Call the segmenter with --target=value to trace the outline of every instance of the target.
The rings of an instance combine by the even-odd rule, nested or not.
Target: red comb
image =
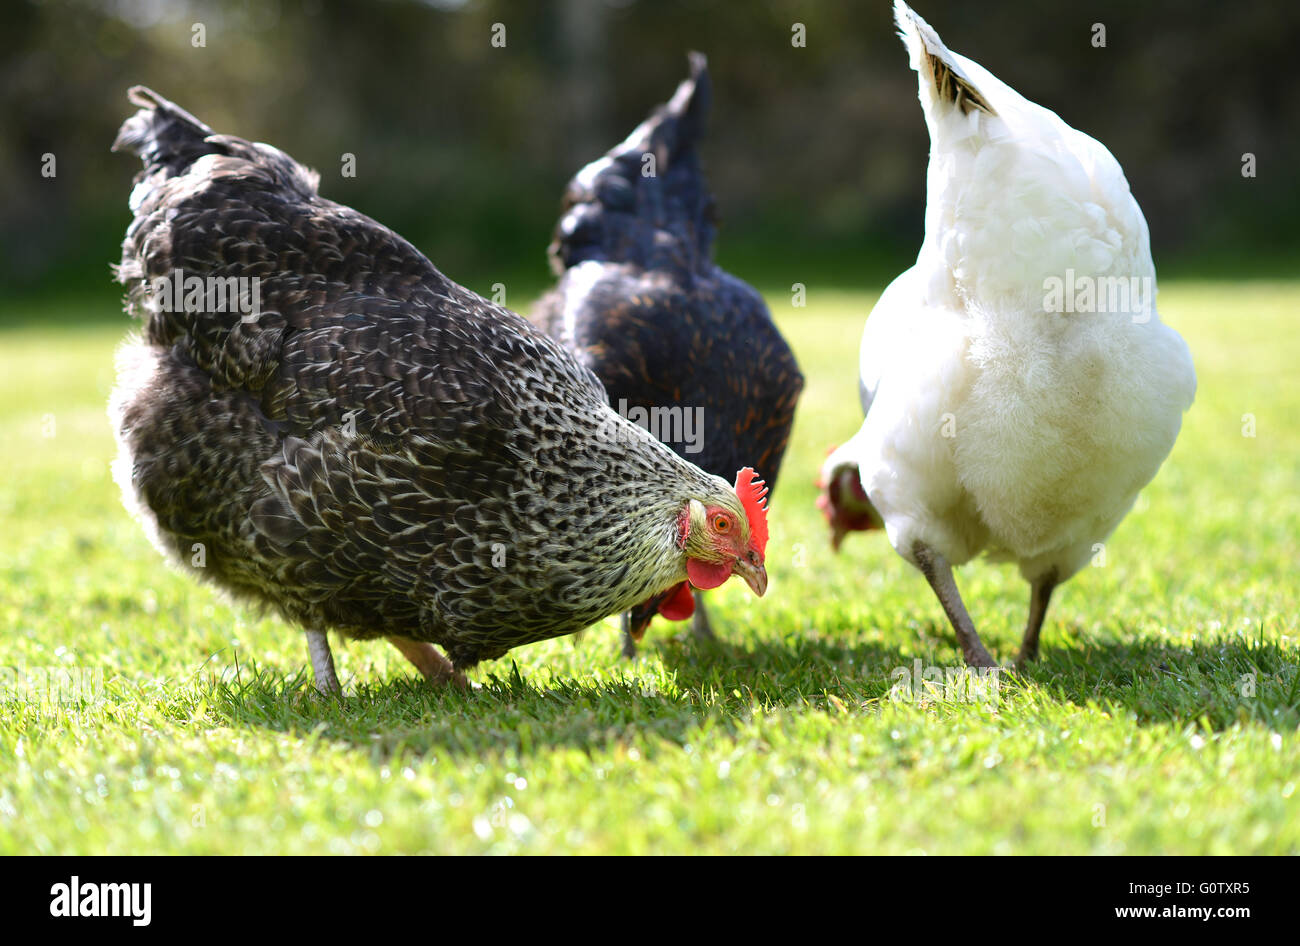
[[[758,479],[756,472],[752,468],[746,467],[737,472],[734,489],[749,520],[752,542],[757,548],[760,554],[764,554],[768,538],[766,499],[768,488],[763,480]]]

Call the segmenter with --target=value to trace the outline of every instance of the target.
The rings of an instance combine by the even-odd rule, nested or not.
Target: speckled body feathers
[[[573,632],[683,579],[685,562],[674,542],[676,515],[687,498],[724,487],[609,410],[599,381],[557,343],[516,315],[451,282],[407,242],[371,218],[317,196],[315,175],[275,148],[211,133],[202,123],[152,92],[136,88],[132,100],[143,108],[124,125],[114,148],[134,150],[146,160],[130,202],[135,215],[124,243],[119,278],[128,288],[128,309],[143,320],[143,337],[124,346],[112,409],[121,448],[117,477],[161,547],[194,573],[311,629],[332,629],[357,637],[396,634],[442,645],[460,668],[528,642]],[[153,282],[179,269],[187,276],[259,279],[261,311],[252,321],[235,312],[161,306]]]

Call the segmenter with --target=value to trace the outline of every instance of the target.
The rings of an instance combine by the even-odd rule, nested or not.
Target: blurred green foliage
[[[128,217],[126,200],[136,161],[107,151],[118,125],[131,111],[124,94],[132,83],[148,84],[222,131],[273,143],[321,171],[323,195],[356,206],[413,239],[445,272],[481,290],[500,280],[522,299],[548,282],[545,251],[564,184],[577,169],[620,139],[685,76],[685,50],[698,47],[710,56],[716,97],[705,159],[722,212],[719,258],[741,275],[770,287],[823,280],[862,285],[880,283],[913,258],[921,237],[927,138],[906,56],[894,34],[889,3],[554,0],[531,2],[433,0],[216,2],[212,0],[21,0],[0,5],[0,283],[22,295],[55,287],[104,288]],[[916,5],[954,49],[977,59],[1018,90],[1104,142],[1118,156],[1150,221],[1158,264],[1204,275],[1296,269],[1300,239],[1292,222],[1300,215],[1300,77],[1289,56],[1300,36],[1300,6],[1274,2],[1092,3],[1058,10],[1024,0],[979,4],[918,0]],[[343,153],[356,154],[356,178],[340,175]],[[1257,177],[1241,176],[1245,152],[1257,155]],[[806,25],[807,47],[790,43],[795,22]],[[1094,23],[1106,25],[1106,48],[1093,47]],[[40,175],[45,154],[55,155],[57,176]],[[505,25],[505,47],[491,44],[497,23]],[[202,23],[206,46],[194,47],[194,25]]]

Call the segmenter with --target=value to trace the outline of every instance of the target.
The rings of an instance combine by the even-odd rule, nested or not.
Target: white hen
[[[860,376],[865,421],[857,435],[830,455],[821,472],[829,494],[823,501],[838,544],[845,531],[883,524],[895,550],[923,572],[948,615],[969,665],[994,666],[961,601],[951,570],[983,552],[996,560],[1016,562],[1033,591],[1020,660],[1036,657],[1039,634],[1052,589],[1078,571],[1122,519],[1170,451],[1196,387],[1188,346],[1156,315],[1154,273],[1146,223],[1118,163],[1104,146],[1023,97],[974,62],[949,51],[931,27],[900,0],[894,14],[919,79],[919,96],[931,137],[925,238],[916,264],[887,287],[867,322],[861,345]]]

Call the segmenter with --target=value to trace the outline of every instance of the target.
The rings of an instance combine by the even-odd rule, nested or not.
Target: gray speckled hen
[[[728,477],[741,466],[750,465],[774,488],[804,381],[795,359],[758,292],[713,263],[714,202],[697,153],[711,101],[711,84],[704,55],[690,54],[691,73],[671,98],[610,152],[583,168],[569,184],[550,253],[560,283],[538,303],[533,320],[572,349],[602,382],[613,404],[632,418],[683,418],[678,426],[660,424],[657,431],[678,452],[707,471]],[[638,640],[656,613],[676,620],[694,615],[694,631],[712,637],[702,600],[685,587],[649,598],[624,616],[623,653],[634,656]],[[699,426],[686,438],[686,420],[697,420]]]
[[[306,629],[318,688],[339,692],[325,631],[361,638],[388,637],[430,680],[459,680],[459,670],[523,644],[574,632],[685,580],[710,588],[739,573],[761,596],[766,525],[761,493],[742,475],[734,488],[685,461],[610,409],[598,380],[557,343],[519,317],[450,281],[407,241],[362,214],[317,196],[317,176],[274,147],[214,133],[194,117],[146,88],[129,94],[140,110],[123,125],[114,146],[142,156],[119,274],[144,333],[123,346],[111,409],[119,440],[118,481],[159,547],[195,575],[275,610]]]

